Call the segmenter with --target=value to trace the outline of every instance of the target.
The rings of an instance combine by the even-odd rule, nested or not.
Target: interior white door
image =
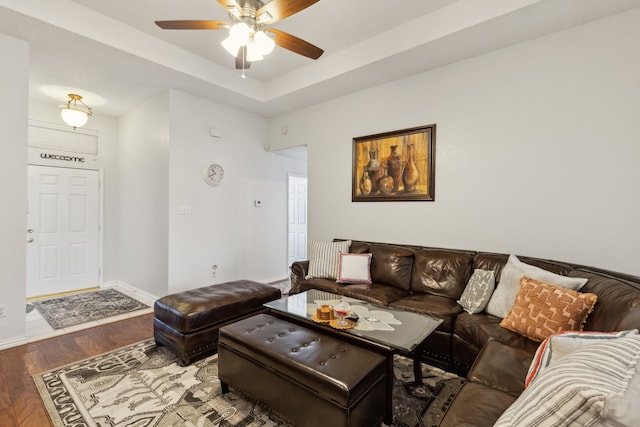
[[[289,193],[288,200],[288,266],[291,266],[293,262],[307,259],[307,177],[290,175],[288,182]]]
[[[99,285],[99,172],[94,170],[75,169],[43,166],[29,165],[27,231],[27,298],[94,287]]]

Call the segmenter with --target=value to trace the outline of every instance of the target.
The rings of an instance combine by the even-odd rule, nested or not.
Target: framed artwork
[[[413,128],[354,138],[353,143],[352,202],[399,201],[434,201],[435,180],[435,134],[436,124]]]

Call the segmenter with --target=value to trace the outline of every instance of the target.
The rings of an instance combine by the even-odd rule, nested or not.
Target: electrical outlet
[[[4,317],[6,316],[5,311],[5,306],[0,305],[0,317]]]
[[[218,266],[214,264],[212,267],[212,277],[216,277],[216,273],[217,273]]]

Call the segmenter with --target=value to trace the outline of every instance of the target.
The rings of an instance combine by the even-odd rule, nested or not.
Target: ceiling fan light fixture
[[[264,59],[263,55],[258,44],[252,41],[252,42],[248,43],[247,46],[247,51],[246,60],[250,62],[253,62],[258,61]]]
[[[229,36],[220,43],[234,58],[238,54],[240,47],[245,46],[250,40],[251,30],[249,26],[244,22],[234,24],[230,29]]]
[[[241,23],[234,24],[230,29],[229,33],[229,37],[234,40],[235,43],[239,46],[243,46],[248,43],[250,39],[251,31],[250,27],[244,22],[239,22]]]
[[[253,38],[255,43],[258,47],[262,56],[267,55],[272,52],[275,46],[274,40],[267,35],[264,31],[260,30],[255,33]]]
[[[220,43],[227,52],[229,52],[232,56],[236,57],[241,46],[230,36],[224,40]]]
[[[82,96],[75,94],[68,94],[69,98],[66,105],[60,106],[61,116],[66,124],[74,128],[74,130],[85,125],[88,121],[88,117],[92,115],[92,109],[82,102]],[[77,105],[79,101],[80,105]]]

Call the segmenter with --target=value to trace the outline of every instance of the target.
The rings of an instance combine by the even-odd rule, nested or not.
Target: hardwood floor
[[[53,425],[48,416],[32,378],[32,375],[141,341],[153,337],[153,313],[148,314],[96,327],[53,338],[47,339],[0,351],[0,427],[45,427]]]

